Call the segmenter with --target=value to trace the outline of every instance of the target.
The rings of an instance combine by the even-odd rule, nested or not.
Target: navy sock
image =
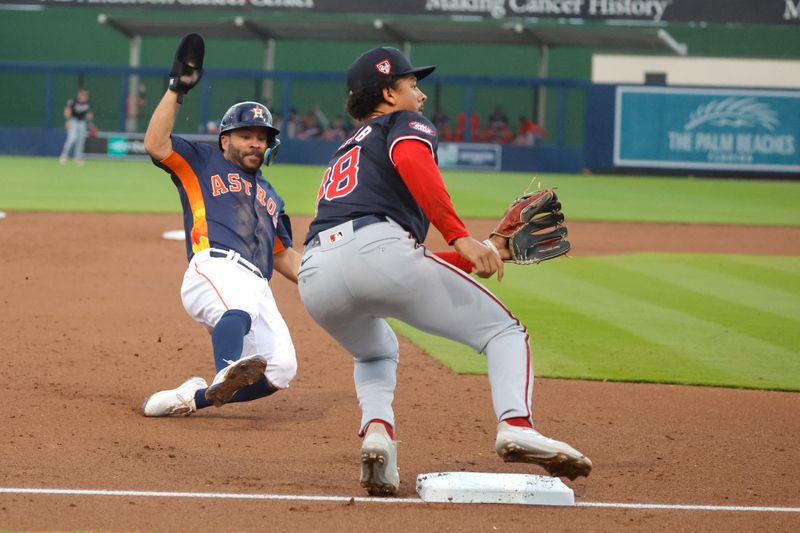
[[[241,310],[234,309],[225,312],[215,326],[212,333],[212,343],[214,354],[215,367],[217,372],[228,366],[227,360],[238,360],[241,355],[243,347],[243,338],[249,332],[251,325],[251,319],[249,314]]]
[[[254,400],[271,395],[279,390],[279,389],[270,383],[264,375],[259,380],[252,384],[242,388],[235,392],[228,403],[245,402]]]
[[[205,392],[208,388],[204,388],[196,391],[194,397],[197,410],[202,409],[213,405],[213,403],[206,400],[205,397]]]
[[[259,380],[251,385],[239,389],[231,398],[228,403],[245,402],[254,400],[271,395],[279,390],[279,389],[270,383],[264,375]],[[205,395],[206,387],[195,392],[195,399],[196,409],[202,409],[213,405],[213,403],[206,400]]]

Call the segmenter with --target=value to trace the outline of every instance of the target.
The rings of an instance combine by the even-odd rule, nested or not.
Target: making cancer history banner
[[[401,2],[393,0],[290,0],[0,0],[0,4],[91,7],[137,7],[182,9],[213,8],[222,11],[274,11],[322,13],[398,15],[468,15],[499,19],[523,17],[553,19],[620,20],[655,23],[684,22],[776,24],[800,24],[800,0],[559,0],[405,0]]]

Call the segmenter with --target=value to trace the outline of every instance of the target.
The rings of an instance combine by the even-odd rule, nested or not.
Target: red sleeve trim
[[[394,147],[400,142],[406,140],[417,140],[424,143],[428,146],[431,155],[433,155],[433,147],[430,141],[421,137],[414,135],[407,135],[396,138],[389,148],[389,156],[391,161],[393,165],[397,165],[393,157]]]
[[[468,274],[472,272],[474,265],[468,261],[455,251],[453,249],[449,251],[435,252],[436,256],[450,264],[462,270]]]
[[[459,238],[470,235],[456,212],[446,188],[431,151],[425,141],[417,137],[408,137],[393,144],[393,149],[391,153],[395,167],[414,198],[431,223],[438,229],[449,245]],[[420,142],[405,142],[407,141],[422,141]]]

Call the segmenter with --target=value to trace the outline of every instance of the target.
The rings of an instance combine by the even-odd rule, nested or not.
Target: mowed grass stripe
[[[741,265],[746,268],[737,270],[742,277],[780,290],[785,290],[800,294],[800,260],[796,257],[754,256],[727,256],[731,265]]]
[[[662,177],[643,177],[591,176],[556,174],[542,174],[536,177],[534,186],[557,187],[568,220],[662,221],[667,222],[797,225],[800,221],[800,211],[796,208],[800,200],[800,185],[790,181],[709,179]],[[514,197],[527,189],[533,174],[505,173],[500,174],[454,171],[445,171],[444,175],[449,190],[462,216],[485,216],[486,207],[491,206],[489,213],[504,209],[508,202],[510,192]],[[626,210],[616,210],[610,215],[605,207],[609,205],[626,205]]]
[[[640,294],[642,286],[657,299],[660,305],[737,330],[743,333],[791,350],[800,349],[800,299],[792,294],[763,287],[721,274],[690,267],[680,261],[680,257],[642,255],[635,258],[614,258],[597,260],[603,267],[621,269],[629,273],[624,283],[613,288],[619,291]],[[706,257],[709,266],[721,264],[721,258]]]
[[[790,299],[796,309],[800,303],[800,257],[737,256],[723,255],[651,254],[668,268],[676,268],[680,265],[695,269],[697,276],[702,271],[707,272],[710,286],[724,281],[734,284],[733,280],[738,280],[744,286],[760,287],[763,292],[759,299],[771,300],[780,294],[779,299]],[[794,310],[800,312],[800,308]]]
[[[642,353],[642,357],[650,359],[650,372],[656,374],[661,365],[683,365],[685,360],[694,361],[694,366],[714,368],[721,376],[712,383],[722,382],[733,375],[730,385],[797,390],[800,386],[800,358],[797,353],[797,345],[788,349],[760,339],[684,310],[661,305],[661,298],[667,298],[663,284],[657,294],[642,284],[622,292],[614,289],[625,284],[631,273],[620,269],[601,269],[594,258],[560,261],[556,268],[537,267],[538,273],[519,277],[517,269],[510,268],[501,288],[494,282],[488,284],[516,313],[519,308],[521,297],[514,294],[527,294],[526,298],[540,298],[570,306],[574,312],[592,317],[599,322],[606,322],[635,336],[640,336],[652,344],[682,355],[679,360],[665,360],[658,356],[659,350]],[[520,312],[519,316],[533,329],[537,317],[545,316]],[[572,325],[572,335],[591,337],[584,330],[584,322]],[[694,370],[686,368],[686,382],[694,383]],[[649,380],[652,374],[637,376],[630,374],[633,380]],[[619,343],[624,344],[627,339],[619,337]]]
[[[660,255],[653,260],[660,266],[653,266],[659,276],[674,283],[736,303],[747,302],[747,306],[782,316],[800,322],[800,276],[794,276],[765,265],[773,258],[763,257],[764,265],[757,267],[739,262],[737,257],[727,256]],[[792,260],[800,271],[800,258],[780,258]]]
[[[748,346],[756,353],[763,351],[789,358],[800,346],[800,322],[785,319],[779,316],[689,290],[650,275],[646,275],[632,270],[623,258],[596,258],[587,260],[593,264],[590,272],[582,271],[575,275],[588,283],[597,278],[602,279],[604,288],[615,292],[626,299],[626,305],[631,303],[628,299],[643,302],[657,306],[661,316],[685,327],[694,328],[698,331],[717,332],[742,347]],[[660,315],[653,309],[649,317],[655,320]],[[652,324],[649,330],[659,334],[659,328]],[[621,264],[617,265],[609,263],[616,259]],[[683,334],[679,329],[674,334]],[[677,316],[669,316],[672,311]]]
[[[579,311],[570,301],[544,299],[530,301],[530,305],[523,305],[520,313],[527,316],[548,317],[547,321],[528,325],[531,333],[535,369],[538,375],[553,377],[570,377],[575,375],[588,379],[603,379],[650,382],[664,382],[690,384],[719,384],[737,381],[735,375],[699,359],[688,357],[686,353],[655,342],[648,338],[603,317]]]
[[[535,375],[539,377],[707,385],[748,387],[749,383],[738,376],[684,355],[666,346],[655,344],[614,324],[594,316],[581,313],[557,301],[538,298],[516,307],[517,316],[547,317],[537,323],[527,321],[531,342]],[[424,333],[398,321],[391,320],[392,327],[446,366],[464,374],[487,374],[486,358],[455,342]]]
[[[731,353],[756,352],[778,353],[781,358],[790,355],[781,348],[741,334],[717,323],[662,305],[663,294],[656,294],[639,285],[634,289],[627,288],[620,290],[628,281],[630,276],[624,271],[598,268],[591,260],[585,260],[579,268],[570,268],[558,282],[549,285],[543,296],[559,301],[584,314],[595,317],[633,335],[647,339],[651,344],[665,347],[683,355],[682,360],[662,363],[683,365],[685,360],[712,367],[722,372],[738,373],[733,367]]]
[[[444,177],[460,216],[497,219],[511,200],[529,188],[557,186],[568,220],[640,221],[725,224],[800,225],[800,183],[788,181],[757,180],[691,179],[670,177],[594,176],[551,174],[541,176],[531,185],[531,174],[484,172],[444,171]],[[84,166],[60,165],[55,157],[1,156],[0,161],[5,171],[0,176],[0,210],[66,211],[181,212],[176,192],[167,174],[147,161],[89,160]],[[324,166],[295,165],[282,162],[279,157],[277,164],[264,170],[264,174],[285,200],[289,215],[312,215],[315,211],[315,199],[324,171]],[[607,205],[626,205],[625,210],[608,210]]]

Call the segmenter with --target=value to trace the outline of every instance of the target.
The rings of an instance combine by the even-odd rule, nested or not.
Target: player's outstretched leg
[[[387,495],[393,495],[398,491],[400,482],[397,464],[397,444],[382,421],[373,421],[368,425],[361,448],[361,485],[366,488],[369,494],[374,496]]]
[[[205,392],[205,399],[217,407],[229,402],[236,392],[243,388],[255,383],[263,378],[267,363],[265,358],[260,355],[252,355],[230,362],[228,366],[217,373],[211,385]]]
[[[559,477],[563,476],[573,480],[580,476],[588,476],[592,469],[592,464],[591,460],[578,451],[567,444],[544,436],[531,428],[512,425],[504,421],[498,424],[496,443],[496,453],[507,462],[520,462],[537,464],[545,469],[550,475]]]
[[[166,390],[155,393],[144,400],[141,409],[143,415],[149,417],[161,417],[173,415],[182,415],[187,416],[193,413],[197,410],[195,399],[195,393],[199,390],[205,389],[208,385],[204,379],[200,377],[192,377],[175,389]]]

